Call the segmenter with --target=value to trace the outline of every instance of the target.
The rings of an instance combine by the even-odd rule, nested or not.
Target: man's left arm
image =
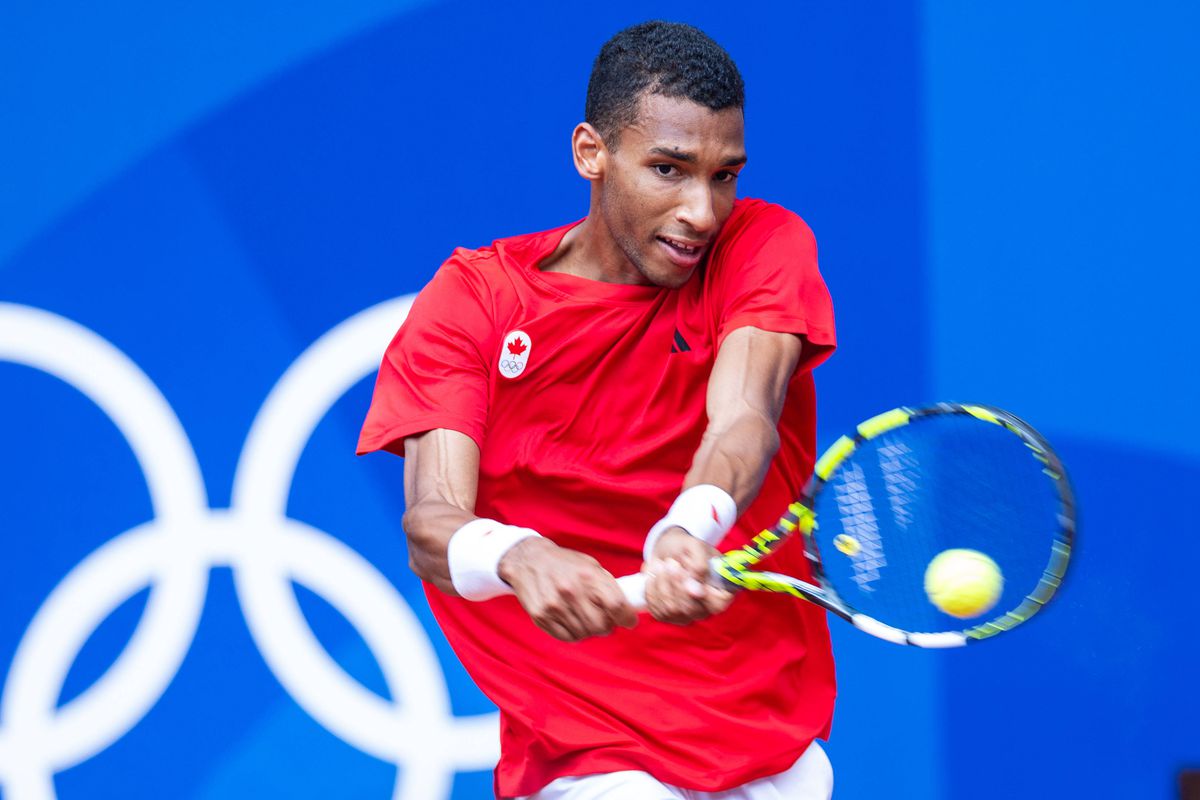
[[[735,519],[755,500],[779,444],[778,423],[785,402],[788,385],[799,363],[804,342],[798,335],[741,327],[728,334],[719,349],[708,385],[706,401],[708,424],[683,484],[684,494],[695,487],[715,487],[728,495],[736,506]],[[678,526],[665,528],[655,539],[644,570],[650,574],[646,589],[647,608],[657,620],[684,625],[725,610],[734,595],[707,583],[709,558],[720,554],[715,547]],[[712,517],[718,517],[717,505],[712,506]]]

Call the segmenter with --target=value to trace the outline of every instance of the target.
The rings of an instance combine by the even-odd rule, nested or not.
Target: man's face
[[[746,160],[742,109],[735,108],[715,111],[687,99],[650,94],[642,96],[637,120],[620,131],[616,151],[610,150],[600,189],[600,208],[614,241],[627,260],[630,278],[639,283],[675,288],[683,285],[693,273],[731,212],[736,195],[736,177]]]

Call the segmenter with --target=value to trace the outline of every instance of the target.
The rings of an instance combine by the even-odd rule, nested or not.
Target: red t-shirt
[[[404,437],[440,427],[460,431],[479,444],[481,458],[476,515],[535,529],[562,546],[589,553],[616,576],[639,571],[645,534],[677,496],[707,423],[706,388],[718,347],[729,332],[744,325],[805,336],[804,357],[790,384],[779,428],[782,442],[757,499],[720,546],[733,548],[774,523],[810,475],[815,453],[815,401],[811,370],[832,352],[835,342],[831,300],[817,268],[815,240],[802,219],[785,209],[759,200],[739,200],[698,272],[680,289],[610,284],[537,269],[571,227],[506,239],[476,251],[457,250],[422,291],[384,357],[357,451],[403,451]],[[511,595],[479,604],[426,588],[432,610],[468,672],[501,711],[503,748],[495,780],[500,796],[530,795],[557,777],[632,769],[643,770],[672,785],[707,791],[726,789],[788,768],[813,739],[828,734],[835,692],[833,664],[824,612],[814,605],[767,593],[742,592],[725,613],[687,627],[660,624],[643,615],[637,628],[577,643],[559,642],[537,628]],[[775,569],[807,576],[803,547],[793,546],[772,557]]]

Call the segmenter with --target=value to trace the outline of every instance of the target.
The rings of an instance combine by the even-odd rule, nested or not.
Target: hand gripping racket
[[[1067,568],[1075,531],[1075,504],[1065,468],[1046,440],[1024,421],[1001,409],[982,405],[942,403],[918,408],[900,407],[861,422],[853,435],[840,437],[818,460],[803,493],[772,528],[762,531],[749,544],[712,559],[710,581],[725,588],[784,593],[813,602],[870,634],[894,643],[936,648],[959,646],[993,637],[1028,620],[1055,595]],[[991,584],[992,601],[967,622],[959,609],[953,617],[934,604],[926,590],[927,570],[939,554],[965,550],[972,556],[986,556],[1001,585]],[[754,569],[798,531],[805,548],[812,581]],[[644,574],[621,577],[619,583],[634,607],[644,608]]]

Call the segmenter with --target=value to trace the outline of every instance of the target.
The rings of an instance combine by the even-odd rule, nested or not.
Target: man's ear
[[[602,137],[589,123],[582,122],[574,130],[572,136],[572,149],[574,162],[578,172],[585,180],[594,181],[603,177],[609,156],[609,151]]]

